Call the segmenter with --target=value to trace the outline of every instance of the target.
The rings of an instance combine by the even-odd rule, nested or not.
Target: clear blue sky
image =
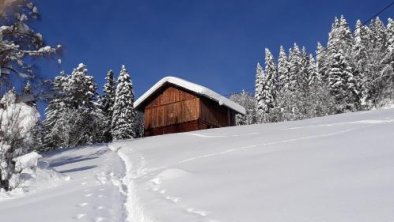
[[[49,44],[60,44],[64,45],[63,63],[59,68],[54,61],[41,69],[45,76],[54,77],[62,68],[68,73],[81,62],[87,64],[90,74],[95,76],[101,90],[104,78],[108,68],[118,73],[122,64],[126,65],[132,77],[136,96],[140,95],[158,80],[167,75],[174,75],[203,85],[225,95],[243,89],[250,89],[254,87],[255,69],[257,62],[264,62],[264,48],[270,48],[276,57],[280,44],[289,49],[294,42],[306,46],[309,52],[313,52],[318,41],[325,44],[334,16],[344,15],[353,29],[356,19],[366,20],[392,0],[338,0],[322,1],[310,0],[294,1],[274,0],[270,1],[258,0],[126,0],[52,0],[37,2],[43,19],[32,26],[43,34]],[[380,16],[386,22],[388,17],[394,17],[394,6]]]

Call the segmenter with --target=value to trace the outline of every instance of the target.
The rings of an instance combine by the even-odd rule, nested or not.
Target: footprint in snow
[[[94,194],[90,193],[88,193],[83,196],[87,197],[90,197]]]
[[[80,207],[84,207],[88,205],[88,203],[84,202],[83,203],[79,203],[78,206]]]
[[[169,196],[165,196],[165,200],[166,199],[175,203],[179,202],[179,198]]]
[[[208,213],[204,211],[198,210],[192,208],[188,208],[187,211],[187,212],[199,215],[204,217],[208,215]]]
[[[99,210],[103,210],[104,208],[104,206],[98,206],[94,209]]]
[[[105,218],[101,217],[97,217],[95,220],[95,222],[101,222],[105,220]]]
[[[78,214],[74,216],[74,220],[75,219],[79,220],[86,216],[86,214],[81,214],[83,213],[79,214]]]

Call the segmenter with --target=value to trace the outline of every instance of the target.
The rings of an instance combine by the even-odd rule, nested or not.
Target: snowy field
[[[122,158],[127,158],[129,171],[129,189],[132,195],[128,199],[130,221],[138,221],[183,222],[187,221],[226,222],[258,222],[262,221],[279,222],[317,222],[321,221],[394,222],[394,109],[353,113],[293,122],[217,129],[147,138],[129,142],[122,142],[111,144],[116,147],[122,147],[120,151]]]
[[[325,221],[346,222],[394,221],[394,109],[353,113],[293,122],[216,129],[152,137],[130,141],[122,141],[100,146],[90,146],[46,155],[43,160],[57,171],[47,176],[39,176],[23,191],[16,191],[9,194],[0,193],[0,221],[14,222],[35,221],[74,221],[187,222],[258,222],[262,221],[279,222],[321,222]]]

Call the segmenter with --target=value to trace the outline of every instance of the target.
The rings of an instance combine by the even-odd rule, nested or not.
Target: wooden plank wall
[[[198,120],[195,120],[193,121],[182,123],[166,126],[154,128],[147,129],[144,131],[144,135],[147,136],[160,135],[170,133],[186,132],[201,129],[199,124],[200,124]]]
[[[148,104],[145,108],[144,118],[144,122],[145,130],[177,124],[187,122],[193,121],[198,119],[200,114],[200,99],[194,95],[173,86],[168,86],[163,89],[157,97]]]
[[[204,98],[202,98],[201,101],[201,115],[200,119],[204,124],[208,126],[208,128],[219,127],[229,126],[233,125],[234,114],[231,110],[224,106],[220,106],[217,102]]]

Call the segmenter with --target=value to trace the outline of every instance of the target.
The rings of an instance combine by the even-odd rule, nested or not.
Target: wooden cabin
[[[176,77],[165,77],[158,82],[138,99],[135,101],[134,106],[137,110],[144,112],[144,135],[149,136],[205,129],[232,126],[235,124],[235,114],[245,114],[245,109],[241,106],[211,90],[204,87]]]

